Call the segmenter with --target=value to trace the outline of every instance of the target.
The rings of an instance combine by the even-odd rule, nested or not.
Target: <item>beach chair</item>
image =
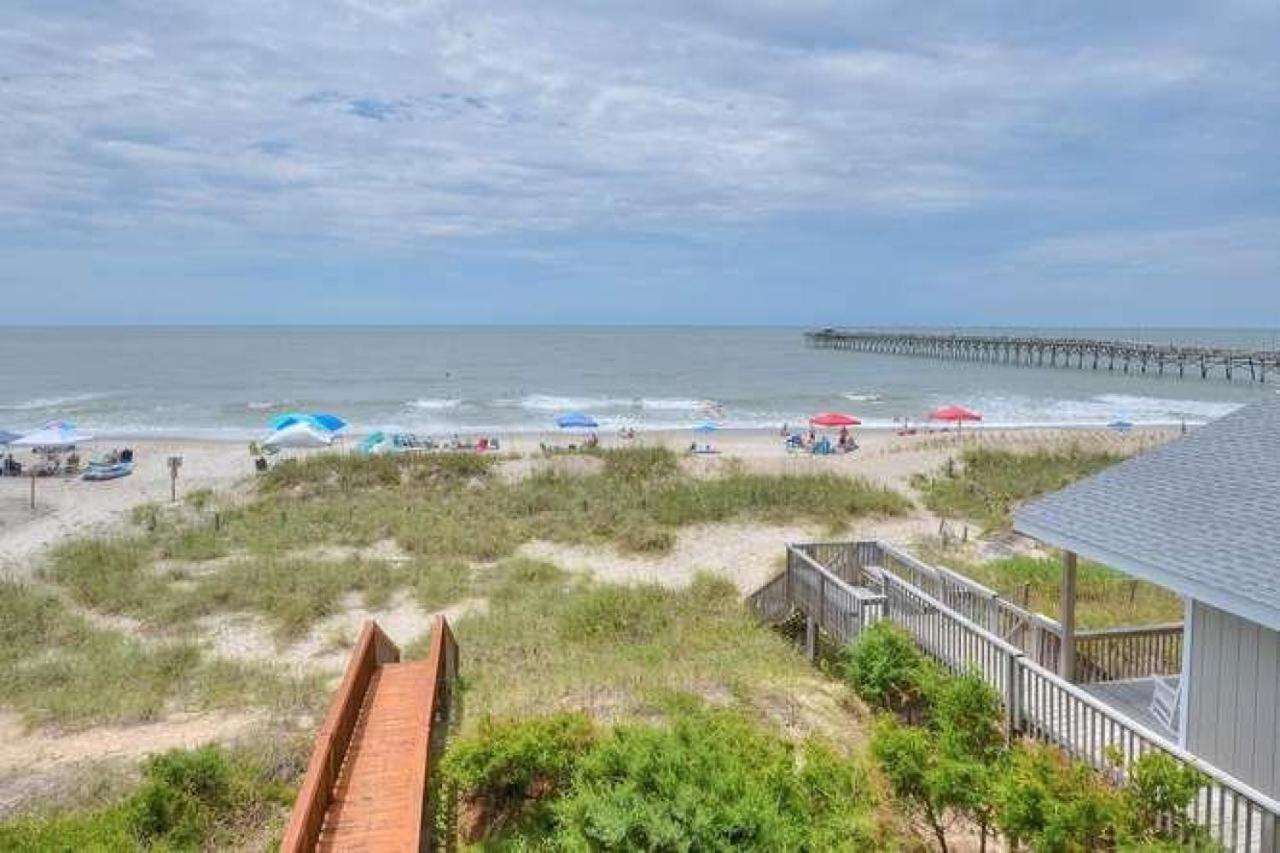
[[[1175,731],[1178,724],[1180,681],[1179,677],[1155,677],[1154,682],[1154,688],[1150,708],[1152,714],[1168,731]]]

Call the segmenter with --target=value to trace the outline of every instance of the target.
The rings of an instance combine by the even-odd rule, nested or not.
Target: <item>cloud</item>
[[[133,0],[111,4],[20,4],[0,27],[0,154],[5,162],[0,211],[11,230],[78,229],[89,232],[150,227],[400,242],[440,236],[606,227],[678,230],[700,222],[733,223],[810,211],[915,216],[1017,203],[1060,188],[1036,169],[1045,139],[1085,139],[1128,102],[1239,79],[1248,58],[1191,49],[1174,29],[1114,42],[1095,29],[1014,39],[967,24],[963,8],[950,17],[889,15],[879,4],[656,4],[602,13],[597,5],[346,0],[144,4]]]
[[[1246,248],[1221,235],[1192,253],[1174,225],[1136,237],[1132,224],[1150,208],[1194,223],[1275,181],[1269,153],[1279,127],[1274,9],[1242,10],[1228,22],[1211,6],[1098,6],[1073,18],[1035,13],[993,14],[984,3],[905,13],[896,3],[756,0],[667,0],[607,8],[580,0],[473,4],[443,0],[303,0],[266,4],[248,0],[48,4],[15,2],[0,27],[0,240],[12,245],[150,240],[204,246],[343,244],[398,248],[468,238],[548,234],[647,233],[682,239],[709,230],[815,216],[880,228],[911,221],[946,229],[968,217],[1024,223],[1044,219],[1051,232],[1078,234],[1104,210],[1126,236],[1035,237],[1034,246],[1000,250],[993,275],[1009,282],[1030,272],[1052,282],[1106,268],[1208,275],[1215,263],[1238,263],[1256,278],[1275,268],[1258,232]],[[1213,195],[1213,212],[1197,203]]]

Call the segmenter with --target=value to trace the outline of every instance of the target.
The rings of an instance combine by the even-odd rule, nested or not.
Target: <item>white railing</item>
[[[1155,732],[1135,722],[1033,660],[1021,649],[951,605],[884,567],[859,559],[884,556],[879,543],[848,543],[840,567],[847,581],[822,566],[812,554],[836,553],[835,545],[787,546],[787,590],[794,607],[806,613],[836,639],[847,643],[864,627],[885,618],[904,628],[928,655],[951,672],[977,672],[1003,699],[1008,737],[1023,736],[1053,744],[1104,772],[1118,772],[1111,756],[1118,752],[1127,764],[1146,752],[1160,751],[1204,773],[1208,781],[1193,804],[1191,816],[1229,850],[1280,851],[1280,803],[1188,753]],[[977,585],[968,583],[960,602],[973,601]],[[924,565],[909,557],[908,567],[916,569]]]

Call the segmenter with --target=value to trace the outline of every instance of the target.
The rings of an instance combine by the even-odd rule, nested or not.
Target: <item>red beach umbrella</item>
[[[958,405],[950,405],[938,409],[931,413],[930,420],[953,422],[956,423],[958,437],[962,429],[963,421],[982,421],[982,415]]]
[[[982,416],[978,413],[974,412],[961,406],[955,405],[950,405],[938,409],[931,413],[930,419],[933,420],[957,422],[972,421],[982,421]]]
[[[835,412],[826,412],[811,417],[809,421],[810,425],[821,427],[839,427],[860,425],[861,421],[857,418],[851,415]]]

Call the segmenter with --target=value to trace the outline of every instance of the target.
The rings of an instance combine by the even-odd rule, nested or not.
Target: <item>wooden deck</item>
[[[320,836],[318,851],[370,851],[417,850],[420,828],[417,821],[406,821],[406,816],[421,814],[422,803],[410,801],[423,793],[415,783],[428,750],[429,710],[425,697],[430,693],[436,675],[429,661],[381,665],[372,676]]]
[[[1115,681],[1079,685],[1084,691],[1128,718],[1151,730],[1168,738],[1176,743],[1178,739],[1178,733],[1168,728],[1153,715],[1150,709],[1154,692],[1155,679],[1150,678],[1140,678]]]

